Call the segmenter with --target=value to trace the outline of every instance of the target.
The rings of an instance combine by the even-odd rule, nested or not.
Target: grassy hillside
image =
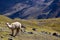
[[[9,40],[7,39],[11,37],[9,34],[11,33],[10,29],[8,29],[8,27],[6,25],[7,22],[11,23],[17,21],[22,23],[22,26],[23,24],[26,28],[26,32],[34,32],[34,34],[28,34],[20,33],[20,35],[15,37],[12,37],[12,39],[15,40],[29,40],[27,39],[32,40],[60,40],[60,38],[58,37],[53,36],[51,35],[47,35],[50,33],[51,33],[51,34],[55,32],[59,34],[60,34],[60,24],[59,26],[60,22],[60,20],[59,22],[60,18],[46,19],[38,19],[40,20],[34,19],[26,20],[17,18],[13,19],[11,19],[2,15],[0,15],[0,39],[5,40]],[[35,33],[32,29],[32,28],[36,28],[37,29],[36,32],[38,33]],[[48,33],[48,34],[44,34],[40,32],[43,31],[44,31]],[[1,38],[2,37],[4,38]]]
[[[37,28],[39,32],[42,30],[44,30],[52,32],[56,32],[56,31],[60,33],[60,24],[59,26],[60,22],[60,18],[56,18],[48,19],[41,19],[37,20],[37,19],[26,20],[22,19],[22,20],[17,18],[13,20],[18,21],[20,22],[28,28],[28,27],[33,28]],[[31,31],[31,30],[30,29],[30,31]]]

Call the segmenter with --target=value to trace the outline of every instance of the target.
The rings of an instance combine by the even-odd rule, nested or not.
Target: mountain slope
[[[2,14],[11,18],[15,18],[19,17],[17,18],[28,19],[34,19],[32,18],[36,19],[47,18],[53,18],[60,17],[60,4],[59,6],[60,2],[59,0],[27,0],[21,1],[23,0],[19,1],[19,0],[16,1],[17,0],[13,1],[15,2],[11,1],[12,3],[16,3],[14,4],[5,11],[1,13],[4,13]],[[10,4],[11,4],[11,3],[10,2]],[[6,5],[7,5],[7,4],[6,3]]]
[[[18,18],[13,19],[13,20],[9,18],[2,15],[0,15],[0,19],[1,19],[0,22],[0,40],[6,40],[10,39],[17,40],[29,40],[27,39],[32,40],[60,40],[60,37],[56,36],[53,36],[53,33],[56,33],[60,35],[60,18],[48,19],[42,19],[36,20],[38,19],[26,20]],[[14,37],[13,37],[9,35],[11,32],[9,28],[8,28],[6,24],[7,22],[12,23],[10,22],[14,22],[17,21],[21,23],[22,23],[22,26],[23,24],[26,28],[26,32],[25,33],[21,33],[21,31],[18,36]],[[36,31],[33,31],[32,28],[36,28]],[[33,34],[29,34],[28,32],[33,32]],[[46,32],[48,33],[43,33]],[[1,18],[1,17],[2,17],[3,18]],[[42,32],[43,31],[45,32]],[[49,35],[49,33],[50,33],[50,34]]]

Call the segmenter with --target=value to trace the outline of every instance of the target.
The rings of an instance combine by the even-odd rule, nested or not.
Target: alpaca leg
[[[18,29],[17,27],[15,36],[18,35],[19,31],[19,27]]]
[[[21,28],[21,32],[24,32],[24,30],[25,29]]]
[[[12,28],[12,35],[11,36],[15,35],[14,34],[14,30]]]
[[[25,32],[25,28],[22,28],[21,31],[22,32],[24,33]]]

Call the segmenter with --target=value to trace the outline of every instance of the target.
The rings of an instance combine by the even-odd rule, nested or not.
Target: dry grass
[[[17,40],[60,40],[60,38],[58,37],[57,37],[50,35],[46,34],[42,34],[41,31],[45,31],[49,33],[49,31],[52,35],[53,32],[57,32],[59,35],[60,31],[60,18],[46,19],[41,19],[37,20],[37,19],[26,20],[17,18],[15,19],[11,19],[7,17],[0,15],[0,35],[0,39],[5,40],[9,40],[7,39],[11,37],[9,34],[12,32],[7,28],[6,23],[7,22],[11,22],[9,23],[17,21],[22,23],[22,25],[26,26],[26,31],[29,32],[29,31],[34,32],[32,29],[32,28],[36,28],[37,30],[36,29],[37,34],[24,34],[20,33],[20,35],[15,37],[12,37],[12,39]],[[2,35],[3,37],[2,39],[1,37]]]

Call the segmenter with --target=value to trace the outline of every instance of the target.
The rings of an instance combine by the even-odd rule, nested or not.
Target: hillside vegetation
[[[60,22],[60,18],[56,18],[48,19],[34,19],[26,20],[22,19],[22,20],[18,18],[17,18],[13,20],[18,21],[20,22],[27,27],[33,28],[37,28],[38,30],[39,31],[44,30],[52,32],[56,32],[56,31],[60,33],[60,24],[59,26]]]
[[[8,38],[12,38],[14,40],[29,40],[27,39],[32,40],[60,40],[60,38],[58,37],[52,36],[52,35],[54,32],[60,34],[60,18],[56,18],[48,19],[28,19],[28,20],[16,18],[15,19],[11,19],[2,15],[0,15],[0,39],[3,40],[8,40]],[[26,28],[26,32],[34,32],[34,34],[26,34],[22,33],[22,35],[20,32],[20,35],[15,37],[11,37],[9,34],[11,33],[10,29],[8,29],[8,27],[6,25],[7,22],[12,23],[13,22],[17,22],[15,21],[21,22],[23,26],[24,25]],[[37,29],[35,33],[32,29],[32,28],[36,28]],[[40,32],[44,31],[48,33],[46,34],[44,34]],[[47,34],[51,33],[50,35]]]

